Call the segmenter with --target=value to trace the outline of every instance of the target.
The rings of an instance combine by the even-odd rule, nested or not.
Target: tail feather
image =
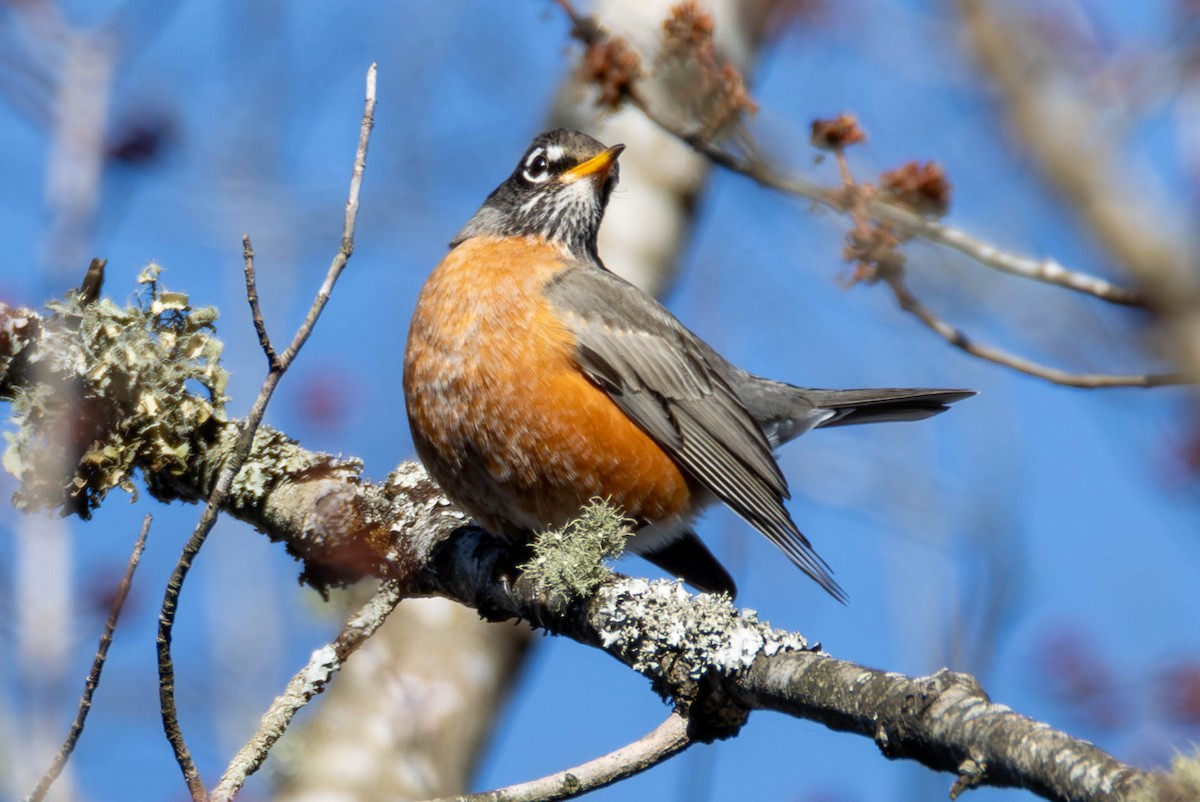
[[[834,413],[818,423],[816,427],[826,427],[884,422],[921,420],[946,411],[950,404],[974,395],[975,391],[925,388],[900,389],[889,388],[883,389],[835,390],[805,389],[807,400],[816,407]]]
[[[731,598],[736,597],[736,586],[731,576],[701,540],[693,532],[687,531],[679,538],[652,550],[641,552],[641,556],[658,566],[673,576],[679,577],[701,592],[710,593],[726,592]]]
[[[800,387],[763,378],[743,372],[735,376],[734,385],[739,397],[763,430],[773,449],[815,428],[880,422],[921,420],[945,411],[950,404],[974,395],[975,391],[956,389],[922,388],[883,388],[836,390]]]

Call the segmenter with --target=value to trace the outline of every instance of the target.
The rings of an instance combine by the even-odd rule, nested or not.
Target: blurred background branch
[[[1037,17],[982,0],[958,0],[969,44],[1002,104],[1011,130],[1052,189],[1061,195],[1103,245],[1127,271],[1148,298],[1162,328],[1159,345],[1193,381],[1200,381],[1200,247],[1195,226],[1196,206],[1170,198],[1158,189],[1154,177],[1135,160],[1123,152],[1119,128],[1103,118],[1104,105],[1114,101],[1099,95],[1104,86],[1090,85],[1071,59],[1080,53],[1051,40]],[[1132,97],[1119,105],[1134,109],[1137,82],[1127,88]]]

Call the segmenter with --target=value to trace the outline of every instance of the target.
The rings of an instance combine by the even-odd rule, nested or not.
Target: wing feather
[[[846,598],[825,564],[793,522],[782,501],[789,496],[786,480],[779,468],[766,435],[725,378],[736,370],[658,304],[639,290],[601,267],[579,263],[558,274],[544,290],[576,338],[578,367],[675,460],[684,471],[777,545],[793,562],[839,600]]]

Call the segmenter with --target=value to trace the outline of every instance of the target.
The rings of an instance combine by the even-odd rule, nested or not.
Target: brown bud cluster
[[[753,115],[758,111],[758,106],[748,92],[741,73],[731,64],[726,63],[721,68],[717,77],[717,84],[719,88],[720,96],[724,98],[725,106],[730,116],[743,113]]]
[[[882,174],[880,181],[880,188],[885,197],[923,216],[938,218],[946,214],[950,206],[952,187],[943,168],[935,162],[930,161],[923,164],[915,161],[910,161],[900,167]]]
[[[617,108],[631,90],[633,85],[641,75],[641,60],[637,53],[620,37],[609,37],[589,45],[581,66],[582,79],[597,86],[598,90],[597,105],[611,109]]]
[[[840,151],[852,145],[860,143],[866,140],[866,133],[860,126],[855,116],[849,113],[842,113],[836,118],[814,120],[811,126],[811,143],[819,149],[829,151]]]
[[[741,73],[719,53],[714,43],[714,21],[712,15],[694,0],[686,0],[672,7],[668,16],[662,24],[662,44],[656,60],[657,75],[675,89],[675,99],[703,129],[708,136],[716,135],[744,114],[757,112],[757,105],[750,96]]]
[[[662,24],[663,28],[664,44],[668,47],[676,47],[687,50],[697,50],[711,45],[714,28],[713,16],[708,13],[694,0],[687,0],[672,7],[669,15]]]
[[[848,287],[862,281],[870,283],[898,275],[905,265],[905,256],[897,247],[901,242],[893,227],[889,223],[878,222],[868,225],[859,225],[848,233],[843,251],[843,257],[846,261],[854,263],[854,269],[847,282]]]

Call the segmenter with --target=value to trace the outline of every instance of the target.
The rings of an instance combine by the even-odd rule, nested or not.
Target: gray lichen
[[[691,596],[678,581],[629,579],[600,590],[597,608],[602,645],[625,656],[636,670],[649,676],[664,675],[666,662],[670,663],[672,672],[682,672],[694,680],[713,670],[723,676],[732,676],[749,668],[760,655],[768,656],[784,651],[804,651],[810,647],[799,634],[771,628],[766,622],[759,622],[753,610],[738,610],[724,594]]]
[[[171,474],[187,469],[196,431],[208,424],[225,420],[227,372],[219,365],[223,344],[214,335],[215,309],[190,307],[187,294],[168,291],[159,284],[160,266],[151,263],[138,278],[143,288],[133,304],[121,308],[106,297],[85,303],[77,294],[49,304],[40,345],[28,356],[26,371],[35,378],[15,390],[11,415],[17,431],[5,433],[4,468],[21,482],[13,501],[20,510],[55,508],[87,517],[114,486],[135,493],[131,475],[136,469]]]

